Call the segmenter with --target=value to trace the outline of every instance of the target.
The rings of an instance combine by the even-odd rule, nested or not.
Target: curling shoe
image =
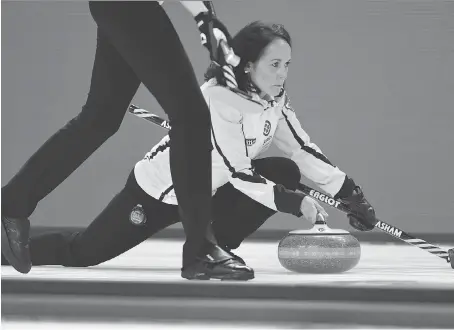
[[[198,257],[195,262],[183,268],[181,275],[184,278],[191,280],[207,280],[214,279],[227,280],[246,281],[254,278],[254,270],[237,259],[242,259],[232,254],[225,251],[216,245],[211,245],[206,254],[201,257]]]
[[[32,266],[29,247],[30,235],[30,221],[26,218],[13,218],[2,215],[1,220],[1,242],[2,254],[12,267],[13,267],[19,272],[25,274],[29,272]]]

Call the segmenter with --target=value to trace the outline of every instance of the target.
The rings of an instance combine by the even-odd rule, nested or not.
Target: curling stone
[[[278,246],[278,258],[281,265],[288,270],[299,273],[340,273],[348,271],[357,265],[360,259],[361,251],[359,241],[347,231],[339,229],[335,229],[329,228],[321,214],[312,228],[308,230],[298,230],[290,231],[280,242]]]

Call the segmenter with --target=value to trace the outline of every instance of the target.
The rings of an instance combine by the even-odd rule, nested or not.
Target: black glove
[[[376,218],[374,209],[365,197],[363,192],[360,187],[355,184],[353,180],[347,177],[342,188],[336,196],[349,206],[351,212],[347,214],[348,219],[349,217],[349,222],[352,227],[360,231],[369,231],[373,229],[378,220]]]
[[[227,44],[230,45],[232,40],[232,38],[224,24],[221,22],[209,12],[200,12],[195,18],[200,32],[201,40],[202,45],[207,48],[210,54],[210,59],[221,65],[221,66],[225,64],[225,57],[221,47],[219,46],[220,40],[226,40]]]

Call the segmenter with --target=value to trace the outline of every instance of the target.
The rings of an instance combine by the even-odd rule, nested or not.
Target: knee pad
[[[65,247],[61,252],[62,265],[68,267],[77,267],[77,261],[74,257],[72,251],[72,243],[76,237],[81,233],[79,232],[75,232],[67,234],[61,235],[64,244],[62,245]]]

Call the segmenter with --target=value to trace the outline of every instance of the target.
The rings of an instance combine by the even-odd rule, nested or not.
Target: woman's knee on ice
[[[102,252],[97,249],[91,249],[88,245],[79,244],[78,239],[84,232],[75,232],[70,236],[66,237],[66,248],[64,252],[64,260],[62,260],[62,265],[68,267],[85,267],[94,266],[99,264],[105,261],[102,255],[99,254]]]

